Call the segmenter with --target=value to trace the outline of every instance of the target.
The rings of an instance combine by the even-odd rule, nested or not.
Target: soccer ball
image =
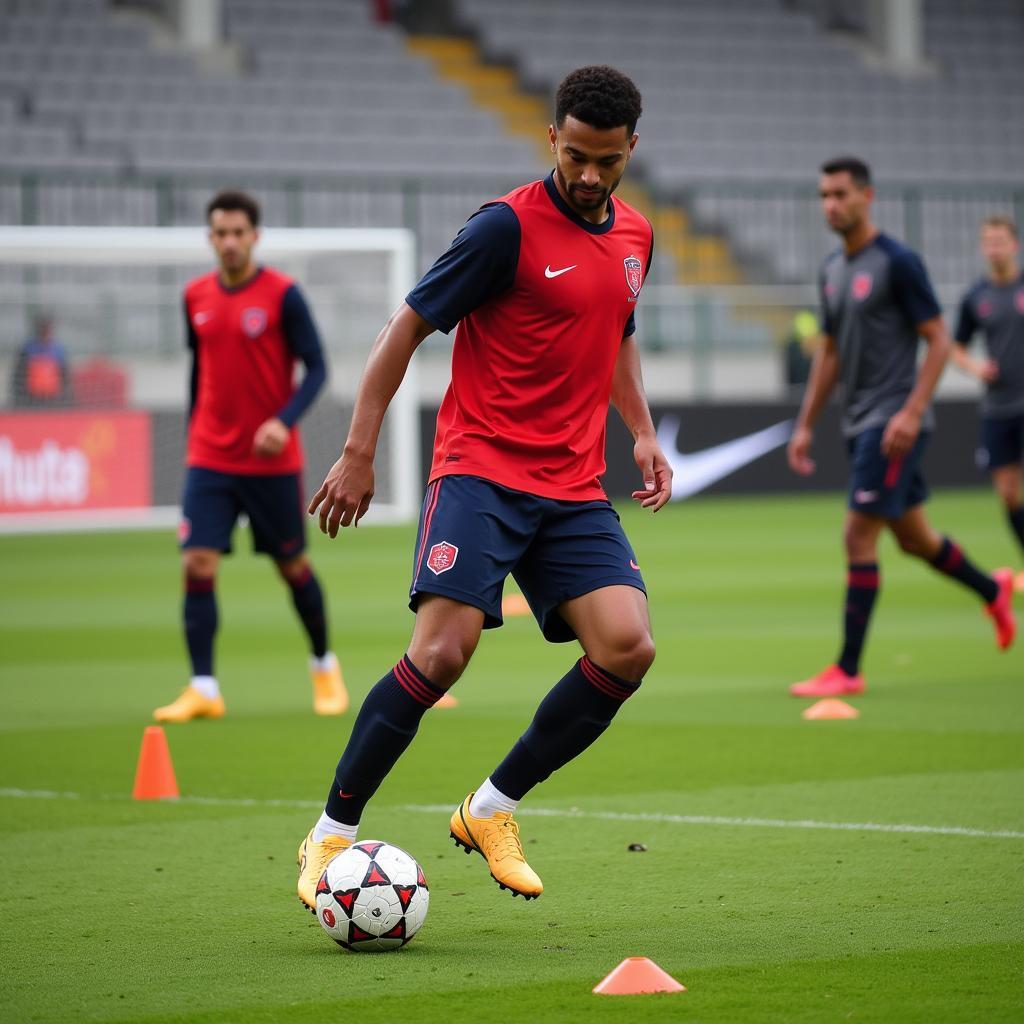
[[[319,879],[316,891],[316,916],[322,927],[333,940],[347,950],[375,952],[397,949],[409,942],[422,926],[428,910],[429,896],[428,886],[422,870],[414,858],[398,847],[376,840],[367,840],[356,843],[332,859]]]

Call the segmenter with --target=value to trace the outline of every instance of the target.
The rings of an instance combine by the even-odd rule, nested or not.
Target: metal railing
[[[229,177],[208,173],[189,175],[131,175],[62,171],[17,172],[0,170],[0,224],[185,225],[202,223],[205,204],[214,190],[229,185],[251,189],[262,202],[266,224],[296,227],[408,227],[416,234],[418,270],[422,271],[443,250],[473,209],[519,183],[499,174],[487,178],[454,175],[430,180],[402,174],[353,177],[293,176],[247,173]],[[659,237],[654,268],[639,314],[643,343],[654,349],[690,351],[706,357],[723,350],[758,351],[784,342],[796,311],[816,305],[813,283],[819,261],[837,242],[823,227],[814,183],[706,181],[658,197],[687,211],[691,234],[725,239],[749,284],[737,287],[714,286],[688,287],[672,261],[670,240]],[[883,228],[922,252],[943,298],[949,303],[981,270],[975,250],[980,218],[994,212],[1008,213],[1024,223],[1024,183],[1002,185],[924,184],[879,186],[875,218]]]

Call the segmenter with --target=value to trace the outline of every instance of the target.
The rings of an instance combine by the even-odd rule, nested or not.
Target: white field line
[[[990,830],[967,827],[896,823],[819,821],[810,819],[782,819],[634,812],[585,811],[574,808],[564,809],[525,807],[517,811],[517,816],[563,818],[679,825],[742,827],[955,836],[1015,840],[1024,840],[1024,832],[1008,830]],[[318,810],[322,808],[322,802],[311,800],[236,798],[188,796],[162,803],[234,807],[309,809]],[[80,794],[69,792],[0,788],[0,798],[39,800],[73,800],[82,798]],[[412,813],[451,814],[451,805],[401,805],[392,809]],[[127,796],[104,795],[97,798],[104,800],[128,800]]]

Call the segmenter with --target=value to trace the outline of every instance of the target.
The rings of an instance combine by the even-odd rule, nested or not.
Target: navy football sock
[[[214,587],[215,581],[213,577],[205,578],[186,575],[183,614],[184,628],[193,676],[213,676],[213,642],[218,623],[218,613]]]
[[[288,580],[294,606],[308,635],[313,655],[319,658],[327,653],[327,629],[324,597],[319,583],[311,568],[307,568],[302,577],[296,581]]]
[[[999,586],[993,578],[973,565],[958,545],[948,537],[944,537],[939,553],[929,563],[939,571],[957,580],[977,593],[987,605],[995,600],[999,592]]]
[[[837,664],[848,675],[857,676],[862,650],[879,587],[879,568],[877,563],[849,564],[844,618],[844,642]]]
[[[584,656],[549,692],[541,702],[529,727],[490,777],[492,784],[504,795],[514,800],[520,800],[529,790],[576,757],[602,734],[624,702],[641,684],[624,680],[601,668]]]
[[[1024,549],[1024,505],[1013,509],[1007,509],[1007,518],[1021,548]]]
[[[445,692],[432,685],[406,656],[370,690],[361,707],[345,750],[338,764],[334,780],[326,804],[326,815],[348,826],[358,824],[364,807],[414,738],[422,716]]]

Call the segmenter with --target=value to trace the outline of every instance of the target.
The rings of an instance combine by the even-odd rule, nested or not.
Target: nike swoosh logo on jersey
[[[672,501],[681,500],[703,490],[786,443],[792,432],[794,421],[786,420],[745,436],[693,453],[681,453],[676,447],[680,420],[678,416],[665,415],[657,427],[658,441],[673,470]]]
[[[201,326],[212,318],[214,314],[211,312],[199,312],[195,314],[194,321],[197,326]]]
[[[550,279],[558,277],[576,268],[579,265],[572,265],[556,270],[552,270],[549,264],[545,269],[545,277]]]

